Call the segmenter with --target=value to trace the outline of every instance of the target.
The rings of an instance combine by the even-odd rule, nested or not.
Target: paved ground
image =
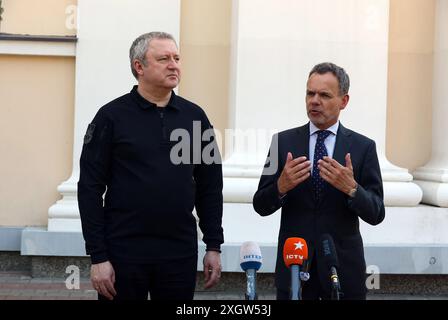
[[[64,279],[46,278],[33,278],[25,273],[0,272],[0,300],[96,300],[97,296],[90,283],[87,279],[82,279],[79,285],[79,289],[68,290]],[[195,300],[244,300],[244,293],[236,292],[198,291],[195,295]],[[448,300],[448,296],[423,296],[401,295],[393,295],[375,294],[367,296],[369,300]],[[272,292],[258,294],[260,300],[270,300],[275,299],[275,294]]]

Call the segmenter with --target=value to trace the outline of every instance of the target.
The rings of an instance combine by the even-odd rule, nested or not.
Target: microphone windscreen
[[[308,249],[306,241],[302,238],[295,237],[291,237],[286,240],[284,245],[283,252],[283,257],[285,265],[289,267],[292,265],[303,265],[304,260],[308,259]]]
[[[241,268],[245,271],[250,269],[259,270],[262,264],[262,257],[260,248],[256,242],[249,241],[243,243],[240,249],[240,264]]]
[[[320,239],[319,242],[319,246],[318,253],[320,257],[325,263],[328,268],[334,267],[338,268],[339,267],[338,258],[334,241],[331,235],[329,234],[323,234]]]

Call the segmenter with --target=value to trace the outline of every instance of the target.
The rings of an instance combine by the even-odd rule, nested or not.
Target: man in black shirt
[[[221,270],[220,247],[223,242],[222,215],[222,167],[211,125],[205,113],[199,106],[176,95],[173,90],[179,83],[181,74],[178,48],[173,36],[162,32],[151,32],[138,37],[133,43],[130,50],[131,69],[138,82],[130,93],[116,99],[101,108],[87,129],[80,161],[80,179],[78,183],[78,201],[87,254],[92,257],[91,280],[101,299],[147,299],[149,292],[151,299],[193,299],[196,281],[197,263],[197,237],[196,220],[192,212],[195,206],[206,249],[204,260],[205,288],[213,287],[219,281]]]

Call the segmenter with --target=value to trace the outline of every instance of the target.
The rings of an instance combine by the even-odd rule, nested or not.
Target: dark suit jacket
[[[288,152],[292,153],[293,157],[305,156],[309,159],[309,124],[303,126],[284,131],[273,136],[273,143],[278,136],[278,167],[275,174],[267,175],[263,173],[253,200],[254,209],[262,216],[267,216],[282,208],[280,230],[278,238],[278,247],[276,269],[276,284],[277,288],[285,291],[289,291],[290,274],[289,269],[283,264],[283,246],[286,239],[290,237],[300,237],[305,239],[309,247],[316,248],[317,242],[322,234],[327,233],[333,237],[339,261],[338,273],[342,291],[347,297],[364,295],[367,291],[365,284],[366,274],[366,266],[364,256],[363,243],[359,229],[359,218],[372,225],[378,224],[385,218],[385,210],[383,200],[383,191],[381,174],[374,141],[344,127],[340,123],[337,135],[333,158],[345,167],[345,155],[350,152],[354,171],[354,177],[358,184],[358,189],[354,198],[350,200],[347,195],[328,184],[319,202],[315,202],[312,191],[311,177],[287,193],[287,196],[280,200],[278,194],[277,181],[284,167]],[[325,290],[330,290],[330,284],[326,275],[319,271],[319,275],[310,275],[320,277],[322,285]],[[266,166],[276,160],[274,154],[269,154]],[[314,254],[319,270],[321,270],[318,256]]]

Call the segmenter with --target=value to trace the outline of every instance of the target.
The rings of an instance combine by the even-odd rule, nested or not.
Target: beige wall
[[[46,225],[48,220],[48,210],[60,197],[56,189],[59,184],[70,176],[72,167],[74,96],[74,65],[74,58],[24,57],[0,55],[0,156],[0,226]]]
[[[395,164],[413,170],[427,162],[431,154],[431,117],[434,20],[435,0],[390,0],[390,33],[387,128],[387,142],[386,151],[388,159]],[[197,0],[182,1],[181,49],[183,68],[183,76],[179,93],[204,107],[216,128],[223,130],[229,126],[228,104],[230,57],[231,0],[219,1]]]
[[[413,170],[417,167],[424,165],[431,157],[432,95],[432,82],[435,4],[435,0],[391,0],[390,5],[389,68],[387,130],[387,140],[386,153],[389,160],[395,164]]]
[[[0,32],[18,34],[45,35],[76,35],[76,29],[71,28],[67,28],[73,20],[73,16],[66,13],[66,9],[70,6],[77,4],[77,0],[3,0],[3,4],[4,12],[2,16],[3,20],[0,26]],[[67,26],[67,20],[69,23]]]
[[[55,188],[70,176],[72,164],[75,58],[25,57],[0,55],[0,171],[0,226],[47,225],[48,209],[61,197]],[[387,157],[395,164],[412,169],[422,165],[429,159],[431,151],[431,112],[434,12],[435,0],[391,0],[389,72],[387,127]],[[183,69],[183,77],[179,90],[180,94],[202,106],[206,111],[215,127],[222,130],[228,127],[231,8],[232,0],[184,0],[182,4],[181,19],[181,49]],[[65,6],[77,2],[68,0],[3,0],[5,11],[0,31],[12,33],[67,35],[76,32],[65,28]],[[24,11],[25,2],[29,4]]]
[[[182,79],[178,93],[203,107],[215,128],[220,130],[224,134],[224,129],[228,127],[229,82],[230,58],[231,0],[190,0],[182,1],[181,12],[181,26],[180,47],[183,70]]]

